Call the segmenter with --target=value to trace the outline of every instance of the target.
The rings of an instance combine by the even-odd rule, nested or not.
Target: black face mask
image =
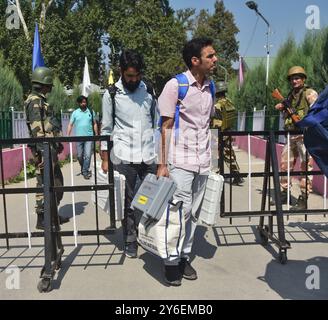
[[[131,92],[134,92],[139,86],[141,81],[140,80],[135,82],[134,81],[128,82],[127,83],[123,77],[122,78],[122,82],[125,88]]]

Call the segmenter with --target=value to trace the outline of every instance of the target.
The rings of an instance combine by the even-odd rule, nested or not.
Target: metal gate
[[[108,178],[108,184],[97,185],[96,162],[96,151],[94,147],[94,163],[95,185],[65,186],[55,186],[51,150],[51,144],[60,142],[63,143],[67,142],[70,143],[84,141],[93,141],[94,145],[98,141],[107,141],[108,151],[109,154],[112,147],[112,143],[109,136],[97,137],[66,137],[34,139],[18,139],[0,140],[0,167],[1,185],[0,192],[3,202],[4,226],[5,232],[0,234],[0,239],[5,239],[7,248],[10,249],[10,239],[25,238],[29,238],[29,245],[31,246],[30,238],[35,237],[43,237],[45,249],[45,262],[41,272],[41,280],[38,285],[39,292],[49,292],[52,288],[52,281],[56,271],[61,267],[61,261],[64,250],[61,239],[62,236],[74,236],[76,245],[77,245],[77,235],[85,236],[96,235],[99,247],[99,236],[111,234],[116,231],[115,210],[114,181],[113,165],[110,162]],[[18,144],[27,145],[36,143],[42,143],[43,147],[44,170],[43,173],[43,187],[35,188],[6,188],[4,178],[4,165],[2,151],[4,144]],[[75,192],[82,192],[85,191],[95,191],[95,212],[96,225],[95,229],[83,230],[76,231],[75,216],[75,212],[73,209],[74,230],[68,231],[60,231],[56,197],[56,192]],[[13,194],[34,194],[37,193],[43,193],[44,197],[44,232],[30,232],[28,213],[27,211],[27,232],[10,232],[8,225],[8,215],[6,201],[6,195]],[[109,190],[110,219],[110,227],[105,230],[99,230],[98,205],[98,200],[97,191],[102,190]],[[23,148],[24,168],[26,168],[26,159],[25,148]],[[71,149],[71,161],[72,159],[72,146]]]
[[[219,166],[220,172],[224,177],[230,181],[230,194],[228,208],[225,202],[225,189],[223,192],[221,202],[221,218],[230,218],[230,223],[232,223],[232,218],[241,217],[260,217],[258,229],[263,245],[267,245],[269,239],[279,247],[279,261],[284,265],[287,261],[287,250],[291,248],[290,243],[286,240],[284,222],[284,216],[297,215],[306,214],[305,219],[310,215],[327,214],[328,209],[309,209],[298,211],[283,210],[281,198],[280,185],[279,177],[284,176],[288,176],[288,186],[291,176],[306,176],[308,181],[308,176],[322,175],[322,171],[314,171],[308,172],[307,167],[305,171],[279,172],[276,145],[277,137],[282,136],[287,136],[287,141],[289,141],[290,135],[299,135],[303,132],[270,131],[228,132],[219,132],[219,146],[224,144],[223,137],[230,137],[229,148],[232,149],[232,137],[237,136],[248,136],[249,168],[248,173],[241,173],[237,174],[232,172],[224,173],[224,161],[223,148],[219,148]],[[232,179],[237,176],[247,178],[249,191],[248,210],[242,211],[232,211],[233,198],[232,187]],[[250,136],[264,136],[266,140],[266,145],[265,162],[263,172],[252,172],[251,168],[250,151],[251,147]],[[251,191],[251,183],[253,177],[263,177],[263,183],[261,205],[261,209],[258,211],[253,210],[250,197]],[[275,209],[270,203],[270,196],[268,192],[271,186],[271,178],[273,178]],[[276,219],[277,227],[277,233],[274,232],[274,219]],[[265,224],[265,217],[268,217],[268,224]],[[231,160],[231,150],[230,152],[230,162]]]

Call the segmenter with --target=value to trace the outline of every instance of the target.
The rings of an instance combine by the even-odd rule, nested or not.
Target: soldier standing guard
[[[305,83],[307,75],[303,67],[299,66],[294,66],[289,69],[287,79],[290,84],[291,90],[288,95],[287,99],[289,104],[301,121],[306,116],[313,101],[317,95],[316,91],[308,87]],[[296,164],[297,158],[300,158],[301,170],[311,172],[313,169],[313,160],[311,156],[306,157],[306,150],[303,139],[303,135],[292,135],[290,138],[290,156],[289,163],[290,171],[294,170]],[[302,177],[300,183],[301,194],[298,199],[296,205],[291,208],[293,210],[301,210],[306,209],[307,204],[308,194],[312,192],[312,176]],[[285,122],[284,129],[287,131],[293,131],[298,130],[289,115],[285,110],[281,102],[274,107],[278,110],[284,112]],[[280,180],[281,188],[281,200],[283,204],[287,204],[287,200],[288,196],[287,192],[288,188],[288,178],[284,175]],[[288,166],[288,145],[286,144],[283,149],[281,157],[281,163],[280,168],[282,172],[287,172]],[[270,203],[275,205],[275,200]],[[291,197],[289,197],[291,205]]]
[[[227,88],[227,84],[220,80],[216,86],[216,94],[217,102],[215,106],[215,112],[214,116],[211,121],[211,129],[221,129],[222,133],[224,131],[231,130],[235,119],[236,113],[235,108],[231,100],[226,97]],[[232,147],[230,148],[232,140],[232,136],[223,136],[223,148],[224,162],[226,163],[232,174],[239,174],[240,168],[237,162],[235,153]],[[233,185],[239,185],[243,183],[244,179],[239,176],[235,176],[232,182]]]
[[[26,116],[26,120],[29,132],[31,138],[52,137],[61,136],[61,124],[56,118],[52,109],[46,101],[46,94],[52,90],[53,80],[53,75],[51,69],[44,67],[37,67],[32,74],[32,92],[28,97],[24,104],[24,108]],[[36,169],[36,175],[37,183],[36,187],[43,187],[43,173],[44,169],[43,148],[43,143],[37,143],[28,145],[32,153],[34,162]],[[63,176],[58,161],[58,154],[62,152],[64,146],[60,143],[51,143],[51,154],[53,163],[54,177],[54,182],[56,186],[63,186]],[[37,193],[36,196],[36,206],[35,206],[37,217],[36,229],[44,230],[44,197],[43,193]],[[63,197],[63,192],[56,192],[57,206]],[[69,218],[59,217],[61,224],[69,221]]]

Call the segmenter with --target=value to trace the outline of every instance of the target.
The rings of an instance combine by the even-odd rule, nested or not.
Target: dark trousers
[[[114,169],[125,176],[126,180],[125,189],[125,201],[124,218],[122,221],[122,225],[125,243],[129,243],[137,241],[137,229],[140,218],[135,211],[131,209],[131,203],[137,190],[136,188],[137,178],[138,176],[142,183],[147,174],[151,173],[156,174],[157,164],[145,164],[147,163],[135,164],[131,163],[127,164],[122,163],[117,165],[114,165]]]

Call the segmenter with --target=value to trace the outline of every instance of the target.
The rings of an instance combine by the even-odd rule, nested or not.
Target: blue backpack
[[[179,133],[179,129],[180,109],[180,105],[183,100],[186,96],[189,88],[189,82],[187,76],[182,73],[175,76],[178,82],[178,98],[174,117],[175,131],[175,141],[177,140]],[[215,85],[213,80],[211,80],[210,85],[210,89],[213,100],[214,102],[215,98]],[[160,117],[159,124],[160,129],[162,126],[162,117]]]
[[[311,108],[308,113],[301,121],[297,122],[297,126],[304,129],[304,144],[306,148],[309,153],[313,158],[323,173],[328,179],[328,85],[323,92],[319,96],[315,103]]]

